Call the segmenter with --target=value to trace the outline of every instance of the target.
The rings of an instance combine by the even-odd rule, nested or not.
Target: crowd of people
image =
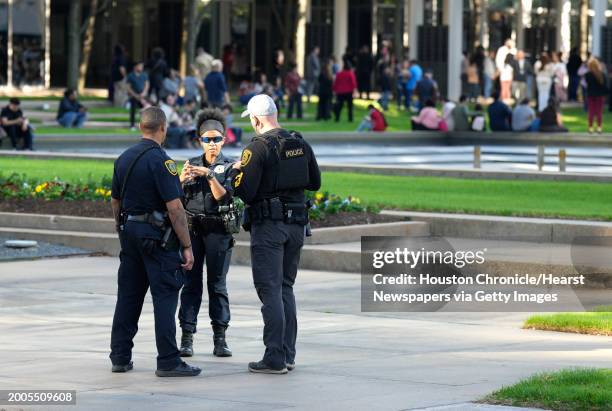
[[[407,62],[409,79],[417,76],[417,84],[406,82],[405,91],[402,95],[406,100],[404,106],[409,109],[412,92],[419,96],[417,108],[426,107],[418,115],[412,118],[413,129],[427,130],[485,131],[483,104],[476,104],[473,111],[468,110],[468,103],[482,103],[493,100],[487,109],[490,131],[544,131],[549,132],[568,131],[562,122],[560,111],[561,103],[582,100],[587,113],[589,133],[601,132],[606,96],[609,102],[609,110],[612,111],[612,87],[606,66],[593,55],[583,61],[576,49],[572,49],[565,61],[562,53],[542,52],[533,65],[524,51],[515,49],[511,39],[496,51],[487,52],[480,46],[472,55],[464,54],[461,66],[461,80],[462,94],[458,102],[443,101],[441,115],[435,109],[437,87],[427,86],[424,93],[418,89],[423,87],[420,67],[414,71],[417,62]]]
[[[195,119],[197,111],[205,107],[218,107],[226,116],[226,121],[231,125],[232,111],[224,61],[230,59],[226,53],[223,60],[214,58],[202,48],[198,48],[192,64],[186,76],[181,77],[178,71],[170,66],[166,60],[164,50],[160,48],[153,49],[150,60],[130,62],[125,48],[118,44],[114,50],[111,71],[111,83],[109,87],[109,99],[116,106],[130,108],[130,127],[135,131],[136,115],[139,110],[155,105],[163,110],[169,122],[167,143],[168,148],[189,148],[194,146],[195,130]],[[228,131],[228,144],[239,144],[242,132],[240,128],[231,127]],[[259,93],[262,89],[248,90],[244,84],[240,86],[240,101],[245,104],[249,100],[243,98],[248,92],[252,96]]]
[[[304,117],[303,100],[310,104],[312,96],[318,96],[315,121],[340,121],[345,110],[348,122],[354,122],[354,98],[366,99],[368,103],[366,114],[357,127],[357,131],[383,131],[387,129],[386,113],[394,102],[398,110],[411,114],[405,118],[417,130],[468,131],[567,131],[561,120],[561,103],[582,101],[587,115],[589,132],[601,132],[606,98],[612,112],[612,86],[606,66],[593,55],[584,61],[574,47],[567,56],[556,52],[542,52],[535,59],[515,47],[512,40],[507,40],[500,48],[487,51],[480,46],[471,54],[465,53],[461,62],[461,82],[462,94],[458,101],[450,101],[441,94],[432,69],[407,58],[399,58],[388,42],[384,41],[376,56],[365,45],[356,52],[347,47],[339,62],[334,56],[322,57],[319,47],[314,47],[306,57],[303,78],[294,62],[285,61],[283,50],[275,51],[273,68],[269,74],[257,69],[250,77],[243,50],[235,46],[226,46],[220,60],[199,47],[184,78],[167,62],[163,48],[154,48],[148,61],[130,61],[125,48],[120,45],[115,46],[110,72],[109,99],[116,106],[129,108],[130,128],[135,129],[137,111],[152,105],[160,106],[169,120],[168,148],[194,147],[196,112],[205,107],[216,107],[222,110],[229,125],[227,144],[240,144],[242,128],[232,126],[233,109],[230,98],[230,81],[239,103],[244,106],[256,94],[266,94],[273,99],[279,111],[284,110],[288,119]],[[33,127],[21,110],[19,99],[13,97],[0,116],[0,137],[8,137],[14,149],[32,149]],[[87,119],[87,108],[80,104],[75,90],[67,89],[59,105],[56,121],[63,127],[82,127]],[[376,103],[371,98],[374,90],[378,93]]]

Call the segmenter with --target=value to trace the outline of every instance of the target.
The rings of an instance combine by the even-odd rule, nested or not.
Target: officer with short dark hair
[[[308,208],[305,203],[304,190],[319,190],[321,183],[320,171],[311,147],[299,134],[283,129],[278,122],[276,105],[269,96],[262,94],[252,97],[242,117],[250,116],[250,120],[256,134],[252,141],[243,151],[240,162],[235,164],[232,174],[234,191],[246,204],[244,227],[251,235],[251,255],[254,284],[259,298],[263,305],[261,309],[264,321],[263,339],[266,349],[262,361],[248,363],[249,372],[283,374],[295,367],[295,348],[297,329],[296,307],[293,287],[296,277],[300,254],[308,222]]]
[[[232,234],[239,231],[240,217],[232,198],[233,190],[229,176],[232,169],[233,161],[225,157],[221,152],[224,142],[226,127],[224,115],[218,108],[208,108],[199,113],[196,122],[198,138],[204,153],[187,161],[180,176],[185,194],[185,207],[188,217],[194,256],[194,266],[188,274],[186,282],[181,292],[181,300],[179,318],[182,334],[180,351],[182,356],[189,357],[193,355],[193,334],[196,333],[197,318],[202,300],[203,284],[203,266],[206,261],[209,314],[213,331],[214,355],[220,357],[228,357],[233,354],[225,342],[225,332],[230,322],[230,312],[226,280],[234,243]]]
[[[140,142],[123,152],[116,161],[113,174],[111,203],[121,244],[117,299],[111,334],[111,359],[113,372],[127,372],[133,368],[132,357],[133,340],[138,328],[138,321],[147,291],[150,286],[154,309],[156,342],[158,354],[156,375],[162,377],[196,376],[201,372],[200,368],[191,366],[181,361],[176,343],[175,315],[179,291],[183,284],[184,269],[192,269],[193,257],[185,212],[181,201],[182,193],[176,166],[161,147],[166,135],[167,123],[163,111],[155,106],[142,110],[140,125],[143,136]]]

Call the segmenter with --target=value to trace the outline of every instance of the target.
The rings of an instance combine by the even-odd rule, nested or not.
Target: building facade
[[[376,56],[384,45],[400,58],[416,59],[433,69],[442,89],[455,99],[459,93],[462,52],[471,52],[479,45],[494,50],[510,37],[533,58],[541,51],[567,51],[582,44],[612,65],[612,0],[588,0],[585,17],[581,0],[225,0],[198,0],[200,15],[196,44],[218,57],[225,55],[233,61],[232,70],[238,77],[259,70],[269,73],[273,71],[275,50],[290,48],[299,70],[303,70],[306,56],[314,46],[319,46],[323,57],[335,56],[339,60],[348,49],[355,51],[366,44]],[[82,1],[82,23],[91,12],[89,0],[0,0],[0,87],[64,87],[67,79],[69,14],[71,1]],[[106,87],[109,83],[113,46],[119,44],[124,45],[132,61],[146,60],[154,47],[164,48],[170,67],[179,68],[183,27],[185,23],[185,0],[98,0],[93,48],[86,80],[87,87]]]

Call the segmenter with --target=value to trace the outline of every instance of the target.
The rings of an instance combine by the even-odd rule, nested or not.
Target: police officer
[[[181,294],[181,303],[179,313],[179,319],[182,330],[180,356],[189,357],[193,355],[193,334],[196,333],[197,318],[202,300],[203,284],[203,265],[206,260],[209,306],[209,314],[213,331],[214,355],[220,357],[230,357],[232,353],[225,342],[225,332],[230,322],[230,312],[226,282],[234,241],[232,233],[239,230],[239,217],[232,200],[233,190],[229,176],[234,162],[222,155],[226,125],[223,113],[217,109],[205,109],[198,115],[196,124],[199,138],[204,154],[186,161],[180,177],[185,194],[185,206],[190,224],[190,234],[194,257],[194,266],[187,276],[187,280]]]
[[[308,210],[305,204],[304,190],[319,190],[321,183],[320,170],[310,145],[296,133],[285,130],[279,125],[275,103],[269,96],[263,94],[252,97],[242,117],[250,116],[250,120],[256,134],[252,141],[243,151],[240,162],[235,164],[232,174],[234,191],[246,204],[244,227],[251,233],[251,255],[254,284],[262,306],[264,325],[263,339],[266,348],[262,361],[248,363],[250,372],[284,374],[295,367],[295,348],[297,329],[296,307],[293,289],[308,219]]]
[[[112,186],[112,206],[121,245],[117,300],[112,328],[110,357],[113,372],[127,372],[133,368],[132,357],[133,340],[138,328],[138,322],[147,290],[150,286],[154,309],[156,342],[158,354],[156,375],[162,377],[196,376],[201,372],[200,368],[191,366],[181,361],[176,343],[175,315],[179,291],[183,283],[183,269],[192,269],[193,257],[185,212],[181,202],[182,192],[175,163],[167,155],[161,147],[165,139],[167,127],[166,118],[162,110],[156,107],[151,107],[142,111],[140,125],[143,137],[139,143],[126,150],[115,162]]]

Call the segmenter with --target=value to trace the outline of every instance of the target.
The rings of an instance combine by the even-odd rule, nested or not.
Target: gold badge
[[[247,149],[245,149],[242,154],[241,161],[241,166],[246,166],[249,162],[252,156],[252,154],[251,150]]]
[[[175,176],[178,174],[176,164],[173,160],[166,160],[164,164],[165,164],[165,166],[170,173],[171,174]]]

